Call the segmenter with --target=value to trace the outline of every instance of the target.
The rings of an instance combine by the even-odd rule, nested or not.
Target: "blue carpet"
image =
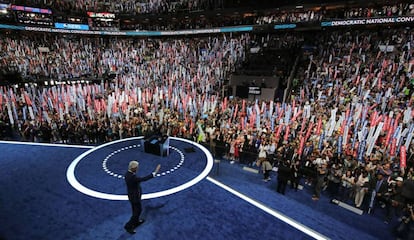
[[[180,192],[160,198],[143,200],[143,216],[147,221],[137,229],[137,235],[130,235],[124,231],[123,226],[130,216],[130,206],[128,202],[98,199],[79,192],[70,185],[66,178],[66,170],[73,160],[90,149],[83,148],[0,143],[0,220],[0,238],[9,240],[16,239],[169,239],[313,239],[307,235],[219,187],[206,179],[191,187]],[[332,239],[392,239],[390,232],[380,220],[378,216],[359,216],[330,203],[326,197],[317,202],[312,202],[307,189],[297,192],[288,191],[286,197],[275,193],[276,184],[274,179],[268,183],[261,181],[261,175],[243,171],[241,165],[221,162],[219,176],[213,170],[210,176],[273,209],[278,211]],[[132,159],[138,159],[141,163],[139,173],[145,174],[151,172],[158,163],[162,163],[162,171],[172,169],[179,164],[180,151],[185,155],[184,161],[174,173],[153,179],[142,184],[145,194],[175,187],[195,177],[205,166],[205,157],[198,148],[195,153],[187,153],[183,150],[190,144],[172,140],[171,145],[178,149],[165,158],[143,153],[142,147],[128,148],[113,155],[107,159],[107,168],[115,174],[124,174],[126,164]],[[135,144],[127,141],[102,148],[86,156],[78,165],[75,172],[78,180],[88,187],[104,192],[118,194],[126,194],[123,180],[107,174],[102,167],[102,161],[115,151]]]
[[[231,164],[227,161],[221,161],[219,168],[219,174],[215,174],[214,178],[223,183],[244,194],[259,200],[265,205],[270,207],[278,211],[332,239],[395,239],[391,231],[396,223],[387,225],[383,222],[384,212],[379,210],[372,215],[358,215],[350,211],[331,203],[331,198],[322,194],[321,198],[318,202],[311,199],[313,187],[306,186],[301,190],[295,191],[288,187],[285,195],[278,194],[276,191],[277,186],[276,173],[272,172],[272,180],[268,182],[262,182],[263,175],[250,172],[243,170],[243,165]]]

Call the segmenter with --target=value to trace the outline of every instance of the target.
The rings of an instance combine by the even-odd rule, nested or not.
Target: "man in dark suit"
[[[144,177],[139,177],[135,175],[138,169],[139,163],[136,161],[131,161],[129,164],[127,173],[124,175],[126,184],[127,186],[128,198],[131,204],[132,210],[132,215],[129,221],[125,224],[124,228],[128,233],[132,234],[136,233],[135,228],[144,222],[144,220],[139,218],[142,210],[141,201],[142,190],[140,184],[141,182],[146,181],[154,177],[159,170],[161,165],[157,165],[157,166],[154,172]]]
[[[284,150],[282,154],[282,161],[291,161],[293,157],[294,153],[294,147],[293,149],[291,142],[290,144],[289,142],[285,145]]]
[[[371,178],[369,182],[368,195],[370,198],[368,210],[368,213],[371,214],[375,207],[375,205],[380,204],[380,205],[385,204],[386,199],[388,191],[388,180],[384,175],[386,174],[382,173],[384,172],[378,171],[375,177]]]
[[[289,180],[290,180],[291,174],[290,161],[288,160],[282,160],[282,161],[278,168],[277,187],[277,192],[283,194],[284,196],[285,192],[286,186]]]

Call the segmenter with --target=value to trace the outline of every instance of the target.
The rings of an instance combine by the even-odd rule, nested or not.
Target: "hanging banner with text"
[[[413,23],[414,21],[414,16],[402,16],[398,17],[391,17],[375,18],[353,19],[342,20],[328,21],[321,22],[321,26],[324,27],[334,27],[343,26],[364,25],[368,25],[385,24],[406,23]]]

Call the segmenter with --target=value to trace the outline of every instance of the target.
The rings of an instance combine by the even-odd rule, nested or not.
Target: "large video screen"
[[[13,20],[13,16],[11,11],[10,10],[10,4],[8,4],[0,3],[0,19],[4,22],[10,22],[7,20]]]
[[[49,9],[45,9],[37,8],[22,6],[15,5],[11,5],[10,9],[14,11],[15,13],[16,19],[18,23],[20,23],[28,25],[35,25],[52,26],[53,24],[52,11]]]
[[[119,29],[119,19],[116,19],[116,18],[115,14],[111,13],[104,12],[100,13],[94,12],[87,12],[89,18],[88,19],[88,24],[91,30],[99,30],[114,31],[118,31]]]

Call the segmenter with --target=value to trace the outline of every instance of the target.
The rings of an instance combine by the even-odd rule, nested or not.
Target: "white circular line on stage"
[[[142,137],[135,137],[133,138],[123,139],[103,144],[95,148],[89,150],[85,152],[76,158],[69,166],[66,173],[68,182],[70,183],[70,185],[80,192],[90,196],[102,199],[115,200],[128,200],[128,195],[121,195],[105,193],[96,191],[88,188],[82,185],[76,178],[75,173],[75,169],[78,163],[85,157],[95,151],[110,145],[121,142],[135,140],[139,140],[144,138]],[[176,187],[161,191],[142,195],[142,199],[148,199],[160,197],[165,196],[176,193],[190,187],[194,185],[206,177],[207,177],[213,166],[213,157],[209,151],[203,146],[195,142],[185,139],[178,138],[174,137],[169,137],[172,139],[192,144],[202,150],[205,154],[207,158],[206,166],[202,172],[197,176],[189,181],[183,184]]]
[[[107,157],[103,160],[102,164],[102,168],[105,172],[111,176],[119,179],[123,179],[125,178],[122,174],[118,174],[108,169],[107,165],[107,161],[113,156],[120,152],[121,151],[116,150],[115,151],[107,155]],[[156,176],[158,177],[162,175],[168,174],[172,172],[176,169],[179,168],[184,161],[184,155],[182,151],[175,147],[171,146],[169,146],[169,148],[177,152],[180,156],[181,161],[180,162],[177,166],[172,169],[157,174]],[[130,146],[121,148],[120,150],[122,151],[127,150],[133,148],[139,147],[142,145],[132,145]]]

